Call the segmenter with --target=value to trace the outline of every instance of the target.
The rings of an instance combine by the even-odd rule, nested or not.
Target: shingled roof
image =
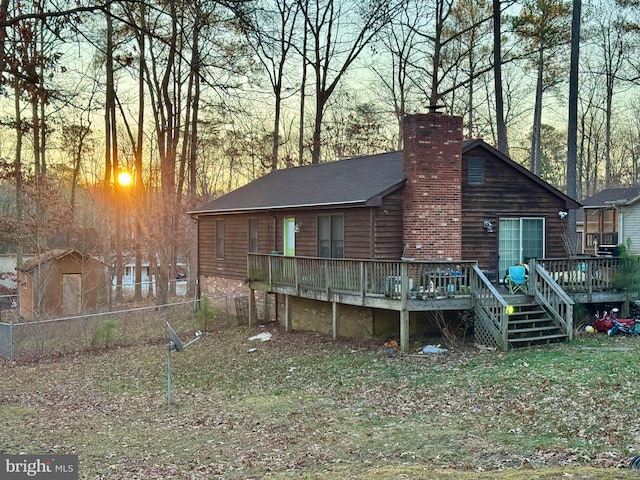
[[[276,170],[210,202],[188,213],[195,216],[211,214],[234,213],[252,211],[312,207],[343,206],[376,206],[381,204],[381,197],[405,185],[406,179],[403,169],[402,151],[358,157],[350,159],[291,168]],[[577,208],[579,204],[500,152],[479,139],[463,141],[462,146],[462,154],[476,147],[484,148],[512,167]]]
[[[317,206],[360,205],[364,206],[379,204],[381,196],[404,185],[405,177],[403,173],[401,151],[383,154],[359,157],[345,160],[277,170],[212,201],[193,211],[191,214],[232,212]]]
[[[640,186],[635,186],[633,187],[620,187],[604,189],[589,197],[581,201],[582,205],[585,207],[597,208],[611,206],[611,202],[628,202],[640,196]]]
[[[45,252],[22,263],[22,265],[18,266],[17,270],[28,272],[34,269],[35,267],[53,260],[58,260],[68,255],[72,255],[73,254],[81,256],[83,258],[91,258],[90,256],[73,249],[54,249]]]

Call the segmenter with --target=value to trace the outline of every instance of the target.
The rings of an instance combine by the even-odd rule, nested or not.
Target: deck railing
[[[609,246],[614,245],[614,246],[619,244],[618,239],[618,232],[587,232],[585,235],[585,243],[587,246],[598,245],[605,245]]]
[[[250,253],[248,257],[248,282],[266,283],[270,287],[289,287],[298,291],[302,289],[387,297],[394,299],[418,299],[469,294],[473,268],[477,263],[473,261],[422,261],[402,262],[386,260],[330,259],[311,257],[293,257]]]
[[[620,259],[617,257],[574,257],[570,258],[553,258],[536,260],[535,263],[542,266],[549,274],[551,278],[559,284],[566,292],[577,292],[588,293],[612,290],[614,286],[615,279]]]
[[[474,266],[474,281],[472,286],[472,290],[474,299],[474,312],[477,317],[475,328],[475,337],[482,343],[488,345],[498,344],[505,351],[508,346],[508,316],[507,311],[508,303],[480,270],[477,266]]]
[[[404,261],[356,259],[327,259],[312,257],[295,257],[253,253],[248,255],[248,281],[266,284],[270,287],[289,287],[298,291],[302,289],[388,297],[395,299],[425,299],[469,294],[473,282],[475,261]],[[535,260],[530,263],[543,267],[550,277],[568,293],[582,293],[605,292],[627,287],[621,281],[625,275],[630,276],[627,265],[621,265],[619,257],[575,257],[571,258],[551,258]],[[640,272],[635,263],[633,268]]]
[[[536,300],[554,319],[567,333],[569,341],[573,336],[573,307],[575,303],[559,285],[550,273],[543,268],[538,262],[532,260],[530,268],[536,273],[529,277]]]

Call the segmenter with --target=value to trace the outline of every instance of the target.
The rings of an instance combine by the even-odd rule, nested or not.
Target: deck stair
[[[508,332],[508,344],[513,348],[515,348],[566,341],[568,336],[561,326],[557,325],[545,309],[533,301],[532,297],[522,295],[515,301],[510,302],[514,309],[513,313],[509,316],[507,332]]]

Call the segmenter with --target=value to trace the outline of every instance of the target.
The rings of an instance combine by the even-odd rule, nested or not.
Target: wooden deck
[[[398,261],[343,259],[329,259],[260,254],[249,254],[247,268],[249,289],[336,303],[399,311],[400,315],[401,344],[408,343],[408,312],[442,310],[474,310],[486,325],[481,341],[494,341],[505,348],[507,344],[508,317],[504,312],[507,306],[518,301],[508,296],[500,284],[492,284],[478,267],[476,261]],[[588,303],[624,302],[629,300],[629,292],[619,288],[619,259],[615,257],[580,257],[531,260],[529,266],[528,297],[543,306],[571,338],[573,326],[573,303]]]
[[[411,311],[440,310],[454,310],[471,308],[471,288],[474,282],[474,261],[460,262],[424,261],[404,262],[376,260],[324,259],[309,257],[289,257],[277,255],[248,254],[248,281],[251,289],[304,297],[319,300],[395,310],[407,309]],[[531,284],[535,284],[535,265],[541,266],[558,285],[577,303],[600,303],[625,301],[630,294],[615,282],[619,259],[615,257],[585,257],[533,260],[531,267],[532,277]],[[494,286],[506,296],[506,290],[500,288],[500,283]]]

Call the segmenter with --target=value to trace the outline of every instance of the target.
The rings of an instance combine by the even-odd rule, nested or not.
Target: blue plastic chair
[[[523,266],[517,265],[509,267],[507,276],[506,277],[508,289],[510,294],[516,294],[519,292],[525,294],[529,293],[527,291],[528,275],[525,267]]]

